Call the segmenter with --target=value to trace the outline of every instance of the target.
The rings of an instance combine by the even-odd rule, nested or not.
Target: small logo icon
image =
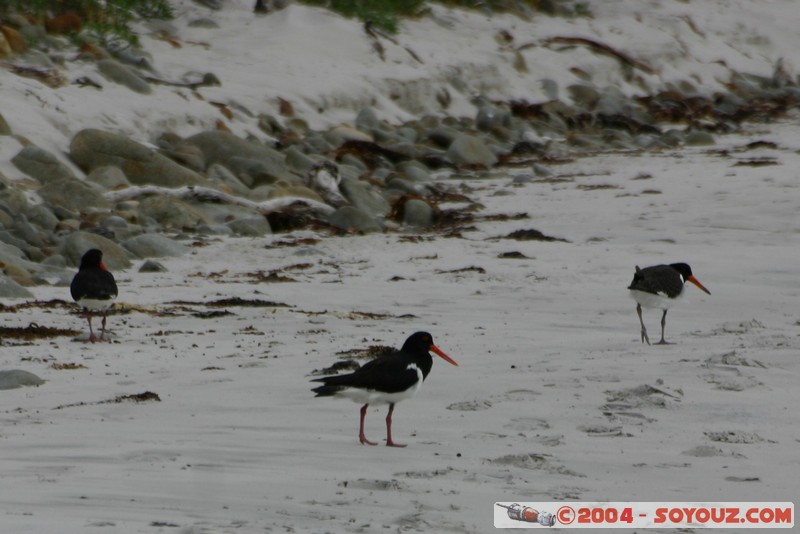
[[[571,506],[561,506],[556,513],[556,517],[561,524],[568,525],[572,523],[575,520],[576,514],[574,510]]]
[[[497,506],[504,508],[507,510],[508,517],[514,520],[531,523],[537,523],[543,526],[547,526],[552,527],[555,523],[556,519],[554,515],[548,512],[541,512],[530,507],[524,507],[517,503],[514,503],[509,506],[500,503],[496,503]]]

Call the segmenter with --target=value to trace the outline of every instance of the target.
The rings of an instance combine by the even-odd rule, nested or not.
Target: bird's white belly
[[[393,404],[409,398],[413,397],[420,388],[423,382],[423,374],[413,363],[406,368],[415,370],[418,378],[415,384],[406,390],[393,393],[388,393],[370,389],[352,388],[346,388],[336,393],[336,396],[347,398],[361,404]]]
[[[106,310],[112,306],[114,302],[115,298],[105,299],[96,299],[84,298],[77,301],[77,304],[82,308],[92,311],[102,311]]]
[[[629,295],[638,303],[645,308],[659,309],[666,310],[682,298],[684,293],[683,291],[677,296],[673,298],[669,298],[666,294],[656,294],[635,290],[629,290]]]

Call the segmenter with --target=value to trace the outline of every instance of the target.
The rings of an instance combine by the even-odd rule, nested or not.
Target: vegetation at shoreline
[[[118,50],[137,43],[138,39],[130,24],[139,18],[148,19],[170,19],[175,16],[169,0],[6,0],[0,7],[0,17],[16,13],[35,19],[51,20],[55,17],[69,13],[78,17],[77,22],[67,23],[61,32],[78,39],[78,29],[86,29],[86,37],[97,42],[112,50]]]
[[[397,32],[402,18],[419,16],[425,13],[429,2],[425,0],[297,0],[301,3],[327,8],[344,16],[370,22],[377,27],[392,33]],[[450,7],[458,7],[485,11],[489,13],[513,13],[523,17],[530,17],[537,13],[554,16],[586,16],[590,14],[587,1],[575,0],[439,0],[437,3]]]

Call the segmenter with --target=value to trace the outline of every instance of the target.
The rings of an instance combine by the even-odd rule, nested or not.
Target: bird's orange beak
[[[436,346],[432,344],[429,350],[432,351],[449,363],[455,366],[459,366],[458,365],[455,361]]]
[[[694,276],[689,276],[688,281],[692,282],[695,285],[700,289],[706,293],[710,295],[711,294],[709,290],[702,285]]]
[[[101,270],[102,270],[106,271],[107,269],[104,263],[101,261],[99,266]]]

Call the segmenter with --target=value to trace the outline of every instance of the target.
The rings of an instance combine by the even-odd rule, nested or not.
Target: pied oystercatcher
[[[710,296],[710,291],[703,286],[693,275],[690,266],[685,263],[674,263],[669,265],[656,265],[641,269],[637,266],[633,279],[629,287],[631,297],[638,303],[636,308],[641,324],[641,341],[650,343],[642,317],[642,307],[662,309],[663,313],[661,321],[661,339],[657,344],[667,344],[664,335],[667,311],[671,305],[683,295],[684,286],[687,281],[692,283]]]
[[[89,341],[93,343],[97,340],[103,340],[105,336],[107,311],[112,305],[118,294],[118,290],[114,277],[107,269],[102,260],[102,251],[98,249],[91,249],[82,256],[79,268],[70,285],[70,291],[73,298],[86,313],[90,332]],[[92,327],[92,317],[95,312],[102,313],[102,324],[99,338],[95,337]]]
[[[311,390],[318,396],[338,396],[350,399],[363,405],[360,411],[360,421],[359,440],[361,444],[378,445],[365,437],[364,424],[367,409],[370,404],[390,404],[386,420],[387,434],[386,445],[396,447],[406,446],[394,442],[391,435],[392,415],[395,403],[413,396],[431,371],[433,360],[429,352],[432,351],[451,364],[458,367],[457,363],[434,344],[431,334],[424,332],[416,332],[407,339],[401,349],[377,358],[368,362],[352,373],[325,377],[312,380],[325,384]]]

